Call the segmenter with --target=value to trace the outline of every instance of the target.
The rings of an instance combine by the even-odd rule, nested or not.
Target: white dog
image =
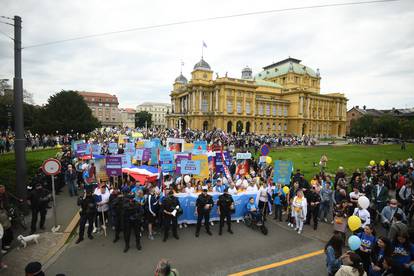
[[[38,244],[38,240],[40,236],[39,234],[33,234],[25,237],[21,235],[20,234],[17,238],[17,240],[22,244],[23,248],[25,248],[27,247],[27,243],[33,241],[37,244]]]

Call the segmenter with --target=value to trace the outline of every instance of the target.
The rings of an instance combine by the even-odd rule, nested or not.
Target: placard
[[[122,175],[122,157],[118,156],[106,156],[106,171],[108,176],[117,176]]]
[[[289,185],[293,168],[293,161],[277,160],[274,163],[274,173],[273,180],[275,183],[279,183],[287,185]]]
[[[181,174],[185,174],[198,175],[200,174],[200,165],[201,167],[200,161],[188,160],[181,160]]]

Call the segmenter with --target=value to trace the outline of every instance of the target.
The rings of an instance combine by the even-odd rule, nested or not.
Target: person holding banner
[[[203,191],[198,197],[196,201],[196,208],[195,215],[197,215],[197,225],[195,237],[199,237],[199,233],[201,228],[201,223],[204,217],[204,223],[206,230],[207,234],[211,236],[212,234],[209,228],[210,224],[209,225],[210,213],[212,208],[214,204],[212,196],[207,193],[209,191],[205,188],[204,187]]]
[[[217,211],[220,217],[220,222],[219,235],[222,235],[222,230],[224,226],[224,220],[226,219],[227,224],[228,228],[228,232],[233,235],[233,231],[231,229],[231,213],[235,210],[234,201],[232,197],[228,192],[228,188],[227,186],[224,190],[224,194],[220,195],[218,200],[217,203],[217,207],[218,207]]]
[[[174,238],[179,239],[179,237],[177,231],[177,227],[178,223],[177,216],[181,208],[180,209],[180,204],[178,199],[174,196],[174,192],[173,191],[169,189],[165,189],[166,194],[167,196],[163,198],[162,204],[163,212],[164,230],[164,234],[163,243],[164,241],[165,243],[168,238],[169,230],[172,225],[172,231]]]

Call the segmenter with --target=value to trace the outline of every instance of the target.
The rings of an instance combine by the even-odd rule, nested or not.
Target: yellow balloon
[[[361,219],[358,217],[354,215],[353,215],[348,218],[348,226],[349,228],[352,232],[360,228],[361,226]]]
[[[368,163],[372,166],[376,165],[375,164],[375,161],[373,160],[372,160]]]
[[[285,194],[289,194],[290,190],[289,187],[285,186],[283,187],[283,191]]]
[[[383,161],[380,161],[380,165],[383,166],[385,165],[385,161],[381,160]]]
[[[266,162],[269,166],[272,162],[272,158],[269,156],[267,156],[266,158]]]

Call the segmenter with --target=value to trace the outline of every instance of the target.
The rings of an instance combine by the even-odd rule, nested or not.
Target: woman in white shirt
[[[292,215],[295,219],[296,226],[295,231],[297,231],[299,235],[301,233],[303,229],[304,220],[306,219],[307,211],[307,201],[303,194],[303,190],[298,190],[297,193],[292,202]]]
[[[94,234],[97,230],[99,232],[101,227],[101,225],[104,230],[105,228],[105,224],[104,220],[106,221],[108,217],[108,212],[109,208],[108,201],[109,203],[110,192],[106,185],[102,184],[101,184],[100,188],[96,188],[94,192],[94,196],[95,194],[97,198],[97,207],[98,213],[96,218],[95,225],[96,226],[93,230]]]
[[[237,189],[234,184],[235,183],[231,183],[228,189],[228,193],[231,195],[236,195],[237,193]]]
[[[195,193],[195,188],[191,186],[191,182],[189,182],[188,184],[187,182],[185,189],[184,188],[185,193],[190,194]]]
[[[254,181],[250,182],[248,187],[246,188],[246,192],[249,193],[257,193],[258,191],[258,189],[256,185],[255,186],[253,182]]]

